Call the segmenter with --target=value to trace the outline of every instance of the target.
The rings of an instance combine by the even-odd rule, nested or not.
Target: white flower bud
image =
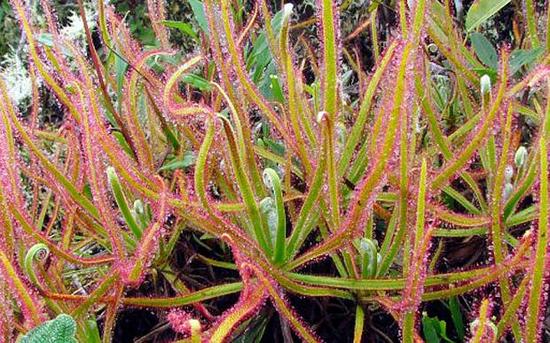
[[[515,165],[519,168],[519,167],[523,166],[527,158],[528,153],[526,148],[524,146],[520,146],[516,152],[514,158]]]
[[[481,94],[486,94],[490,93],[491,89],[491,81],[490,77],[486,74],[480,78],[480,86]]]

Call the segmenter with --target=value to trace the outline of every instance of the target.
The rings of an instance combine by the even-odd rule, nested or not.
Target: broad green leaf
[[[161,21],[161,22],[164,26],[177,29],[183,33],[193,38],[194,39],[198,39],[198,35],[197,34],[193,29],[192,25],[189,24],[181,21],[165,20]]]
[[[275,89],[271,75],[277,75],[277,68],[269,46],[265,32],[262,31],[257,37],[252,44],[252,47],[246,52],[246,66],[251,74],[252,81],[257,85],[261,92],[267,99],[282,102],[281,99],[283,94],[277,94],[277,88]],[[272,29],[275,35],[280,34],[283,16],[283,9],[274,15],[271,23]],[[275,87],[278,86],[278,82],[276,82]]]
[[[422,321],[422,329],[423,333],[426,343],[439,343],[440,339],[435,326],[433,322],[435,319],[427,316],[423,316]]]
[[[491,68],[496,70],[498,67],[498,56],[497,52],[495,48],[491,43],[482,33],[475,32],[470,35],[470,39],[475,52],[480,61],[487,66]]]
[[[128,65],[128,63],[117,54],[114,54],[115,64],[115,69],[117,84],[118,94],[121,99],[121,94],[123,90],[125,76]]]
[[[173,170],[187,168],[195,164],[195,157],[192,152],[187,152],[180,158],[175,158],[170,161],[164,165],[158,170],[161,171],[171,171]]]
[[[51,33],[43,32],[45,33],[38,34],[36,37],[36,41],[45,46],[49,48],[51,48],[55,45],[53,40],[53,36]],[[60,51],[65,55],[69,57],[73,57],[72,52],[63,46],[60,46]]]
[[[208,34],[208,24],[204,10],[204,9],[202,1],[196,0],[189,0],[190,5],[196,19],[202,31]]]
[[[428,317],[425,313],[422,318],[422,326],[424,337],[427,343],[438,343],[442,341],[450,343],[454,342],[448,338],[446,331],[447,331],[446,326],[446,322],[443,320],[441,320],[437,317]]]
[[[472,70],[478,75],[480,76],[487,75],[489,76],[491,80],[491,84],[495,84],[498,79],[498,74],[496,69],[490,68],[473,68]]]
[[[545,49],[543,47],[539,47],[534,49],[528,50],[523,50],[519,49],[512,52],[510,56],[510,66],[511,74],[513,75],[520,70],[522,66],[528,65],[532,63],[538,59],[544,53]]]
[[[510,0],[476,0],[470,7],[466,16],[466,20],[465,25],[467,31],[469,32],[473,30],[483,23],[509,3],[512,1]]]
[[[89,319],[85,321],[86,324],[84,328],[85,335],[87,340],[86,342],[89,343],[101,343],[101,340],[98,325],[97,327],[97,322],[94,317],[94,319]]]
[[[188,84],[197,89],[203,91],[209,91],[211,90],[211,86],[210,82],[201,76],[194,74],[187,74],[182,77],[182,81],[187,84]]]
[[[277,102],[284,103],[285,101],[282,88],[279,81],[278,77],[275,75],[270,75],[271,82],[270,89],[271,87],[273,97]]]
[[[255,316],[250,320],[243,323],[237,331],[238,336],[232,341],[235,343],[256,343],[261,342],[265,332],[268,323],[270,318],[261,312],[259,315]]]

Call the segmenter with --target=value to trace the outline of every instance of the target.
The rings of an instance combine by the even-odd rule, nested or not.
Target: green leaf
[[[194,74],[187,74],[182,77],[182,81],[187,84],[188,84],[197,89],[203,91],[209,91],[211,90],[211,86],[210,82],[201,76]]]
[[[448,338],[446,331],[446,323],[444,320],[440,320],[436,317],[428,317],[425,313],[422,318],[422,326],[424,337],[427,343],[438,343],[442,340],[449,343],[453,343],[453,341]]]
[[[257,85],[261,92],[267,99],[282,102],[281,97],[284,101],[282,94],[278,94],[278,82],[274,85],[271,75],[277,75],[277,68],[267,40],[266,34],[263,30],[253,42],[251,47],[246,54],[246,63],[247,69],[251,74],[252,81]],[[271,23],[272,29],[275,35],[279,35],[282,27],[283,9],[274,15]]]
[[[271,86],[270,87],[272,91],[273,97],[277,102],[284,103],[285,101],[282,88],[281,87],[278,77],[275,75],[270,75],[271,82]]]
[[[134,158],[135,156],[131,148],[121,132],[119,131],[112,131],[113,135],[119,144],[122,148],[130,157]]]
[[[467,31],[469,32],[476,28],[483,23],[492,16],[509,3],[512,1],[510,0],[476,0],[470,7],[466,16],[465,26]]]
[[[201,1],[197,0],[189,0],[190,5],[196,19],[202,31],[208,35],[208,24],[204,10],[203,4]]]
[[[53,35],[50,33],[43,32],[45,33],[41,33],[36,36],[36,41],[45,46],[51,48],[54,46]],[[65,55],[69,57],[73,57],[72,53],[68,49],[63,46],[61,46],[61,52]]]
[[[534,49],[528,50],[523,50],[519,49],[512,52],[510,56],[510,66],[511,74],[513,75],[520,70],[523,66],[531,64],[535,61],[544,53],[545,49],[543,47],[539,47]]]
[[[142,231],[140,227],[136,222],[134,217],[132,214],[122,188],[121,184],[114,168],[109,166],[106,171],[108,178],[109,183],[116,202],[124,218],[126,223],[137,239],[140,239],[142,235]]]
[[[423,316],[422,321],[422,325],[423,333],[426,343],[439,343],[440,339],[435,325],[434,326],[434,321],[438,321],[434,318],[431,318],[427,316]]]
[[[117,87],[118,93],[119,98],[122,98],[121,94],[122,94],[124,84],[124,80],[127,68],[128,68],[128,63],[117,54],[114,54],[115,62],[115,71],[117,83]]]
[[[262,313],[245,322],[239,327],[236,333],[237,337],[232,341],[235,343],[257,343],[261,342],[265,332],[268,323],[270,318],[265,315]]]
[[[170,161],[160,168],[159,171],[172,171],[178,169],[182,169],[187,168],[195,164],[195,157],[192,152],[185,152],[182,158],[175,158]]]
[[[60,314],[55,319],[45,322],[39,326],[34,328],[21,338],[21,343],[78,343],[75,337],[76,329],[76,323],[72,317],[66,314]]]
[[[496,69],[488,68],[473,68],[472,71],[473,71],[478,75],[480,76],[487,75],[489,76],[491,80],[491,84],[495,84],[498,78],[498,74]]]
[[[496,50],[489,40],[482,34],[477,32],[475,32],[470,35],[470,39],[475,52],[481,62],[487,66],[495,70],[498,68],[498,55]]]
[[[164,20],[160,22],[165,26],[170,28],[174,28],[191,37],[196,40],[198,37],[197,33],[194,31],[192,25],[189,24],[181,21],[165,20]]]
[[[99,329],[97,325],[97,322],[94,317],[94,319],[90,319],[86,320],[84,330],[86,339],[87,339],[86,343],[101,343],[101,341]]]
[[[459,341],[464,341],[465,332],[463,319],[462,314],[460,309],[460,305],[457,296],[453,297],[449,300],[449,307],[453,323],[459,339]]]

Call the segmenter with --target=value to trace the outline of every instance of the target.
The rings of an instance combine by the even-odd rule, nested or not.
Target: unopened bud
[[[491,81],[490,77],[486,74],[480,78],[480,86],[481,94],[486,94],[490,93],[491,89]]]
[[[519,167],[523,166],[527,158],[528,153],[526,148],[524,146],[520,146],[516,152],[514,158],[515,165],[519,168]]]

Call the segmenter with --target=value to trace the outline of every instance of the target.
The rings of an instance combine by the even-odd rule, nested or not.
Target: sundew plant
[[[49,0],[34,3],[46,20],[35,20],[25,0],[10,0],[26,41],[32,96],[29,107],[14,105],[5,82],[0,78],[0,342],[98,342],[125,341],[121,318],[132,309],[147,309],[157,320],[139,341],[216,342],[302,341],[311,342],[440,342],[535,342],[544,341],[549,262],[550,20],[549,8],[532,0],[463,2],[446,0],[366,1],[366,17],[355,28],[340,20],[353,3],[321,0],[306,5],[267,1],[219,0],[190,1],[195,23],[171,20],[162,1],[147,0],[148,15],[157,39],[154,45],[142,46],[125,25],[125,16],[102,0],[93,5],[96,16],[87,16],[82,0],[78,1],[86,43],[70,40],[61,30]],[[504,6],[518,6],[510,37],[494,45],[486,28]],[[46,126],[41,119],[44,93],[56,99],[61,122]],[[197,43],[194,53],[182,52],[170,38],[170,30],[179,30]],[[331,320],[341,326],[336,336],[330,333]],[[315,305],[326,318],[312,315]]]

